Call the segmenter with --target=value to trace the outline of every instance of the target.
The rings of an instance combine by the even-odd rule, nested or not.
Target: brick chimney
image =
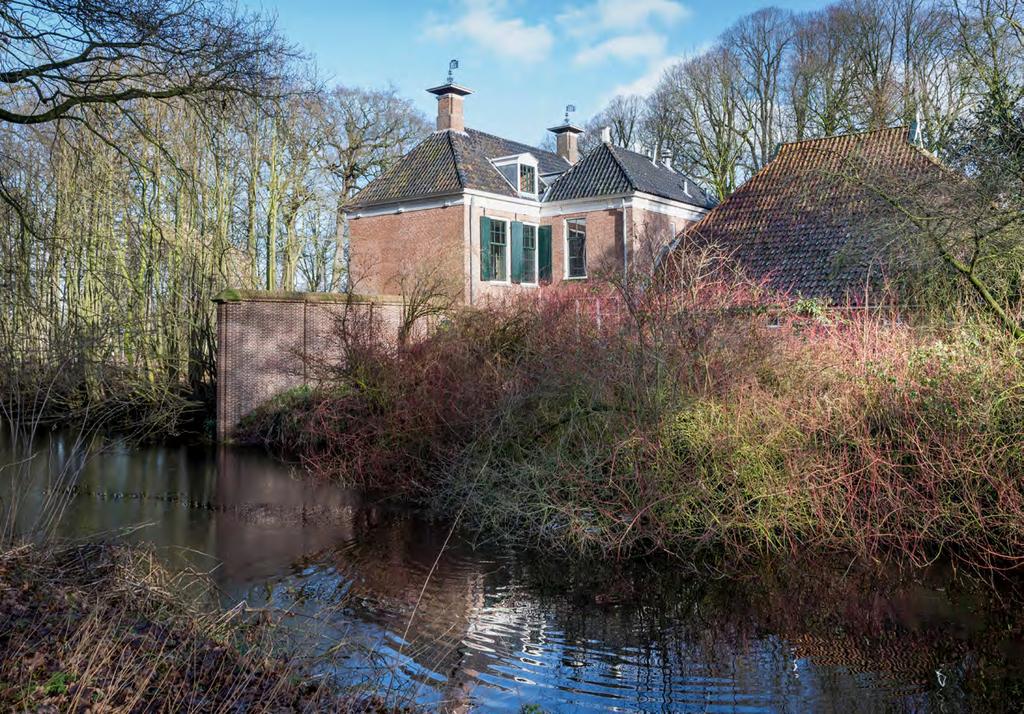
[[[579,160],[578,139],[579,134],[585,132],[582,128],[569,122],[567,117],[566,121],[562,124],[558,126],[547,129],[556,135],[557,154],[571,164],[575,164]]]
[[[438,106],[436,125],[436,130],[441,131],[450,129],[459,132],[465,132],[465,125],[463,109],[463,98],[473,92],[469,89],[451,82],[429,89],[428,92],[437,96]]]

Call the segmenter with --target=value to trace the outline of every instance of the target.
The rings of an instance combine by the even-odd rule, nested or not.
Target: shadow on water
[[[311,480],[259,453],[237,449],[177,446],[132,449],[114,446],[86,460],[56,534],[71,537],[105,534],[154,545],[172,566],[210,570],[220,589],[220,605],[268,607],[281,619],[283,644],[313,668],[348,685],[385,684],[426,704],[459,711],[473,705],[516,711],[525,703],[551,710],[606,709],[660,711],[944,711],[1013,709],[1023,693],[1024,619],[1011,602],[936,569],[928,573],[862,572],[837,563],[783,564],[738,578],[697,577],[679,562],[646,563],[626,571],[596,564],[572,565],[495,549],[477,550],[456,537],[442,553],[448,530],[373,496]],[[29,528],[70,459],[82,459],[69,437],[59,435],[37,443],[25,483],[14,484],[7,469],[3,489],[20,493],[15,525]],[[11,462],[9,446],[0,442],[0,465]]]

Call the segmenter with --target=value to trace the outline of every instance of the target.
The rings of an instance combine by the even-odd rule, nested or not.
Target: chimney
[[[611,144],[611,127],[606,126],[601,128],[601,142],[607,144]]]
[[[437,96],[438,106],[436,125],[436,130],[441,131],[450,129],[459,132],[465,132],[465,125],[463,109],[463,98],[473,92],[469,89],[451,82],[429,89],[428,92]]]
[[[577,163],[579,159],[578,140],[578,135],[585,131],[570,121],[570,113],[575,111],[575,106],[570,104],[566,106],[565,116],[562,124],[547,129],[556,135],[557,147],[557,154],[571,164]]]
[[[674,171],[672,164],[672,153],[670,149],[663,147],[661,151],[660,157],[663,167],[671,171]]]

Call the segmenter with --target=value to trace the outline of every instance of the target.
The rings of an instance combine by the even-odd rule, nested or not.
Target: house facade
[[[598,147],[581,158],[577,141],[583,130],[568,120],[548,130],[555,134],[557,150],[552,152],[465,127],[464,100],[472,91],[452,82],[427,90],[438,98],[436,130],[358,194],[345,211],[348,229],[350,278],[356,292],[369,295],[400,295],[422,273],[449,276],[466,305],[526,290],[534,290],[651,264],[679,232],[701,219],[714,204],[698,186],[664,162],[612,145],[606,135]]]

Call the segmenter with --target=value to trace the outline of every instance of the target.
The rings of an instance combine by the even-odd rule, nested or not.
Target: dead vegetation
[[[201,605],[212,586],[208,578],[191,573],[170,573],[149,550],[119,545],[75,542],[42,546],[27,544],[7,548],[0,558],[0,708],[6,711],[72,712],[397,711],[374,699],[357,698],[337,690],[324,679],[313,679],[273,649],[270,619],[241,605],[227,611]]]

